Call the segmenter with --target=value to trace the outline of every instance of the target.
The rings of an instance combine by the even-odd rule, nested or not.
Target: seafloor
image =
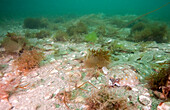
[[[137,18],[139,16],[132,15],[120,16],[106,16],[102,14],[94,14],[82,16],[68,15],[45,18],[40,17],[34,18],[23,18],[1,19],[0,26],[0,110],[65,110],[69,109],[78,110],[127,110],[170,110],[169,94],[170,88],[167,84],[161,85],[158,90],[152,89],[149,83],[153,82],[151,76],[169,67],[170,55],[170,27],[169,29],[170,22],[157,20],[152,20],[148,18],[143,18],[128,25],[127,24]],[[31,60],[32,56],[25,57],[24,61],[19,60],[22,55],[26,51],[30,51],[35,50],[41,52],[44,57],[41,61],[30,67],[24,67],[26,59]],[[143,26],[135,27],[133,26],[138,23]],[[148,27],[141,32],[143,27]],[[93,55],[92,55],[94,51],[98,51]],[[170,78],[170,73],[166,73]],[[107,56],[109,60],[105,61]],[[150,23],[153,27],[149,27]],[[157,26],[161,28],[153,28]],[[153,84],[160,84],[158,82]],[[167,88],[166,90],[161,88]],[[101,52],[103,53],[96,55]]]

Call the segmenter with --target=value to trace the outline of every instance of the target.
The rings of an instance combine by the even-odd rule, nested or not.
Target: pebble
[[[151,105],[151,99],[150,98],[143,95],[139,96],[139,102],[144,105],[147,106],[147,105]]]

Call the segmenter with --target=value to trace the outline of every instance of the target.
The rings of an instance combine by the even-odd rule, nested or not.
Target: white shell
[[[151,99],[149,97],[142,95],[140,97],[139,95],[139,99],[140,103],[146,106],[149,105],[151,105]]]

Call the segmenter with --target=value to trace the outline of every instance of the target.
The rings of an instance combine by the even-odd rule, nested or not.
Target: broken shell
[[[139,96],[139,102],[144,105],[147,106],[147,105],[151,105],[151,99],[150,98],[143,95]]]
[[[134,88],[132,88],[132,91],[136,92],[140,91],[138,89]]]
[[[147,106],[143,106],[142,109],[143,110],[151,110],[151,107]]]
[[[170,102],[163,102],[165,103],[161,102],[157,107],[157,110],[170,110]]]
[[[47,100],[52,98],[52,94],[49,94],[45,96],[44,99]]]
[[[58,88],[54,93],[55,95],[59,93],[60,90]]]
[[[102,70],[104,74],[108,74],[109,70],[105,67],[102,67]]]
[[[51,74],[59,73],[57,72],[59,71],[55,69],[51,71]]]
[[[31,75],[31,77],[35,77],[39,75],[39,73],[35,72],[34,71]]]
[[[78,96],[75,100],[75,102],[83,102],[84,100],[85,99],[81,96]]]

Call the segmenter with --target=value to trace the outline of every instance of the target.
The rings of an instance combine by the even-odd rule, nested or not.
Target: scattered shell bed
[[[0,103],[0,110],[10,110],[8,109],[16,110],[38,110],[36,109],[43,110],[67,110],[66,106],[58,101],[54,96],[58,93],[63,90],[70,90],[74,88],[75,81],[77,81],[80,86],[84,81],[88,81],[95,85],[98,89],[103,85],[110,85],[109,78],[113,76],[122,80],[118,83],[118,87],[113,88],[116,94],[122,96],[122,95],[128,98],[127,100],[132,101],[136,105],[136,109],[141,108],[147,110],[151,109],[151,105],[152,101],[150,97],[149,91],[142,84],[141,86],[138,78],[139,74],[131,69],[129,65],[122,65],[114,66],[108,69],[106,67],[102,70],[104,74],[97,78],[85,78],[81,81],[81,73],[87,74],[88,71],[83,67],[83,63],[80,63],[76,58],[83,57],[87,50],[82,44],[69,44],[65,45],[60,44],[63,49],[67,50],[68,46],[71,47],[79,47],[75,49],[78,49],[71,52],[67,52],[59,58],[51,60],[51,63],[43,65],[41,67],[31,71],[27,76],[22,77],[21,81],[24,85],[29,84],[27,88],[23,90],[23,89],[19,90],[13,94],[9,97],[9,101],[11,104],[10,106],[7,101],[1,100]],[[73,109],[85,109],[86,105],[83,105],[84,99],[81,95],[76,98],[74,103],[69,103],[68,106]],[[7,63],[10,65],[2,72],[9,73],[13,71],[12,63],[13,56],[9,55],[4,58],[0,59],[1,63],[5,64]],[[85,88],[90,91],[82,93],[87,96],[92,92],[95,88],[90,85]],[[124,86],[130,86],[131,90],[126,89]],[[51,52],[47,51],[46,56]]]
[[[87,50],[90,48],[98,49],[102,46],[98,44],[92,45],[87,44],[89,43],[79,43],[81,44],[76,43],[64,42],[65,43],[57,42],[53,42],[53,40],[49,38],[44,38],[39,40],[32,38],[29,42],[34,42],[38,47],[42,49],[48,61],[43,63],[39,68],[34,69],[21,78],[22,85],[29,85],[24,89],[19,89],[9,97],[9,103],[5,100],[0,100],[0,110],[66,110],[67,108],[64,103],[61,103],[55,96],[60,92],[64,90],[68,91],[75,90],[75,83],[78,86],[83,84],[83,83],[88,81],[94,85],[99,89],[103,86],[107,86],[114,91],[116,95],[126,97],[127,101],[132,103],[134,106],[134,110],[151,110],[153,105],[153,99],[151,98],[150,91],[146,88],[144,84],[140,83],[141,75],[136,71],[127,63],[131,63],[126,61],[126,56],[120,56],[120,60],[122,57],[122,61],[120,64],[118,63],[108,68],[105,67],[104,66],[100,72],[102,75],[97,78],[92,77],[92,78],[87,77],[86,75],[94,71],[84,68],[83,62],[82,64],[78,59],[83,57],[87,54]],[[81,87],[89,92],[85,91],[78,90],[78,94],[75,98],[71,103],[67,103],[70,109],[79,110],[86,109],[86,106],[84,104],[85,98],[89,96],[96,88],[89,84]],[[13,66],[13,62],[17,55],[9,55],[4,53],[5,52],[4,48],[0,48],[0,53],[3,53],[0,56],[0,64],[7,65],[0,72],[0,73],[7,74],[11,73],[15,74],[16,70]],[[161,44],[160,48],[148,48],[148,51],[156,51],[160,50],[169,53],[170,51],[170,45],[165,44]],[[158,106],[158,110],[169,110],[170,106],[169,101]],[[121,80],[114,84],[116,85],[114,88],[110,78],[115,78]],[[132,45],[136,50],[136,44],[129,44],[124,42],[123,40],[122,44]],[[138,57],[132,54],[131,59],[137,60]],[[20,27],[15,30],[10,30],[13,31],[22,30],[22,27]],[[55,55],[54,53],[58,52],[59,51],[60,55]],[[138,56],[142,55],[137,53]]]

